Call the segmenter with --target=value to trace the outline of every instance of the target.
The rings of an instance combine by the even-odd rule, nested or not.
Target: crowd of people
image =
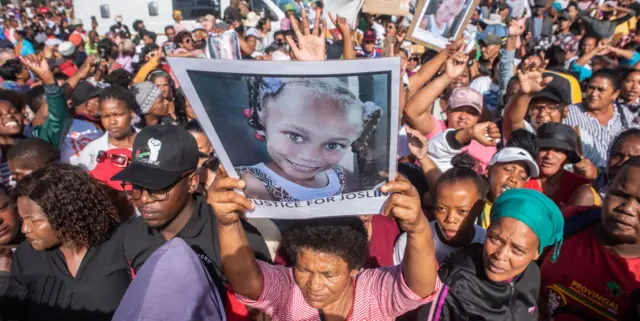
[[[454,39],[439,52],[405,39],[412,18],[359,12],[352,27],[343,16],[325,11],[322,2],[293,0],[284,5],[279,27],[243,1],[233,0],[220,16],[203,15],[189,31],[179,9],[171,14],[175,23],[154,33],[139,19],[129,28],[119,14],[106,34],[99,34],[95,18],[87,29],[68,3],[6,5],[0,13],[0,320],[557,320],[640,320],[640,38],[639,1],[481,0],[468,21],[477,38]],[[237,190],[274,195],[253,186],[256,176],[229,177],[167,61],[167,56],[205,59],[208,35],[235,31],[243,60],[310,61],[392,58],[401,60],[398,178],[379,188],[390,196],[380,214],[295,220],[285,225],[245,216],[256,206]],[[453,2],[461,9],[474,1]]]

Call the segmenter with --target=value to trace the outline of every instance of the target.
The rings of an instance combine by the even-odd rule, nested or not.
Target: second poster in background
[[[229,175],[246,180],[245,194],[257,207],[248,217],[295,219],[315,217],[379,213],[388,196],[378,190],[386,181],[395,178],[398,123],[399,79],[400,62],[397,58],[349,61],[295,62],[265,62],[169,58],[169,62],[213,145],[219,158]]]

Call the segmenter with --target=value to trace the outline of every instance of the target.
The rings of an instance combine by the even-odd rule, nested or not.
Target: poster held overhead
[[[444,49],[448,43],[452,40],[460,39],[465,33],[467,26],[472,15],[480,0],[421,0],[417,8],[407,35],[407,39],[417,43],[422,44],[431,49],[437,51]],[[469,41],[475,41],[475,39],[469,39]]]
[[[362,9],[363,12],[375,14],[379,14],[401,16],[406,16],[409,14],[410,6],[410,0],[365,0]]]
[[[246,214],[250,218],[294,219],[330,216],[376,214],[380,212],[388,196],[378,188],[396,175],[400,63],[398,58],[350,61],[291,62],[198,60],[178,58],[168,58],[173,70],[227,173],[232,177],[244,179],[248,186],[243,192],[256,206],[255,211]]]

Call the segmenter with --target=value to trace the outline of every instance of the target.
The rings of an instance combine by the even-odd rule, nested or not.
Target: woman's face
[[[630,157],[636,156],[640,156],[640,136],[636,134],[628,136],[621,140],[619,140],[612,146],[607,165],[607,173],[609,178],[612,179],[614,178],[622,166]]]
[[[170,82],[166,77],[156,77],[153,82],[162,92],[165,99],[171,99],[172,97]]]
[[[465,240],[469,240],[468,236],[473,234],[474,228],[473,229],[474,221],[482,211],[484,206],[484,201],[481,199],[476,186],[474,182],[470,180],[460,180],[456,181],[449,181],[439,184],[435,197],[434,212],[439,228],[438,234],[450,244],[459,244]]]
[[[515,161],[517,162],[501,163],[497,163],[487,169],[489,181],[489,200],[494,201],[505,191],[514,188],[523,188],[529,178],[528,167],[523,161]]]
[[[55,247],[61,244],[61,242],[49,222],[47,217],[40,206],[27,197],[23,196],[17,199],[17,206],[20,217],[22,220],[22,231],[25,235],[28,241],[35,250],[41,251]]]
[[[413,70],[416,68],[417,68],[419,61],[419,57],[415,56],[411,56],[408,60],[407,65],[407,70]]]
[[[459,129],[466,128],[475,125],[478,121],[480,115],[476,109],[468,106],[464,106],[453,109],[447,108],[447,114],[448,128]]]
[[[596,47],[596,39],[592,37],[588,37],[590,38],[585,39],[582,44],[581,47],[582,54],[585,54],[595,49]]]
[[[622,96],[626,102],[635,102],[640,96],[640,72],[631,72],[625,80],[623,84]]]
[[[133,118],[133,111],[128,107],[124,101],[117,99],[105,99],[100,104],[101,122],[103,126],[108,133],[110,137],[117,139],[125,138],[131,131],[131,122]]]
[[[483,251],[483,258],[485,273],[490,280],[497,282],[503,282],[511,280],[515,277],[523,272],[532,261],[538,259],[539,255],[539,241],[537,235],[525,224],[518,220],[509,217],[505,217],[492,222],[487,231],[487,235]]]
[[[350,287],[358,270],[350,270],[346,261],[342,258],[336,255],[328,253],[314,251],[310,249],[302,249],[297,255],[294,270],[294,278],[307,304],[313,308],[318,309],[322,309],[338,301]]]
[[[4,101],[0,101],[0,135],[5,136],[11,136],[18,135],[22,133],[23,127],[23,117],[17,108],[13,107],[11,103]]]
[[[20,226],[17,213],[15,211],[13,206],[11,206],[9,196],[5,194],[0,194],[0,245],[4,245],[9,243],[13,241],[18,233],[20,228]]]
[[[591,79],[585,91],[586,105],[588,110],[603,110],[609,108],[613,102],[617,99],[619,92],[620,91],[616,90],[613,84],[610,80],[604,77],[597,77],[597,76]]]
[[[628,165],[623,167],[611,183],[609,191],[603,201],[602,208],[602,225],[606,234],[608,239],[618,244],[636,245],[640,243],[640,204],[638,201],[640,198],[640,189],[637,188],[640,183],[640,167],[631,165]]]
[[[468,87],[470,83],[470,76],[468,68],[465,68],[461,75],[457,78],[454,81],[450,86],[450,89],[452,89],[464,87]]]
[[[248,36],[247,38],[246,36],[246,41],[249,46],[250,47],[252,51],[256,51],[255,50],[257,44],[257,40],[255,36]]]
[[[387,23],[386,26],[385,30],[386,32],[386,36],[392,37],[390,36],[396,36],[397,31],[396,27],[394,23]]]
[[[19,41],[23,40],[23,39],[22,35],[18,32],[16,32],[18,31],[14,32],[14,36],[17,41]]]
[[[182,47],[190,51],[194,50],[193,43],[194,42],[192,37],[186,37],[188,38],[183,38],[180,44]]]
[[[294,181],[306,181],[316,179],[318,175],[323,173],[340,162],[346,152],[350,150],[351,143],[356,139],[363,124],[361,107],[357,106],[346,107],[336,106],[335,100],[324,97],[318,97],[310,100],[308,93],[300,92],[293,92],[284,88],[277,98],[267,103],[266,108],[260,117],[265,128],[267,150],[272,160],[287,179]]]
[[[559,172],[563,167],[567,160],[567,155],[564,151],[548,148],[541,148],[539,153],[536,158],[536,161],[540,169],[540,177],[549,177]]]
[[[153,39],[147,35],[145,34],[143,37],[143,42],[145,45],[149,45],[154,43]]]
[[[157,117],[165,117],[169,115],[168,106],[165,102],[164,98],[161,96],[159,96],[154,103],[147,113]]]

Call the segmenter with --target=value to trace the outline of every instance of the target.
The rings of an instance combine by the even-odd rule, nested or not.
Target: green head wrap
[[[544,248],[548,246],[555,245],[552,261],[554,263],[559,254],[563,239],[564,219],[560,210],[556,204],[549,198],[540,192],[530,189],[521,188],[519,189],[509,189],[501,194],[492,206],[490,214],[490,223],[504,217],[509,217],[518,220],[525,224],[537,235],[540,244],[539,253],[541,254]]]

